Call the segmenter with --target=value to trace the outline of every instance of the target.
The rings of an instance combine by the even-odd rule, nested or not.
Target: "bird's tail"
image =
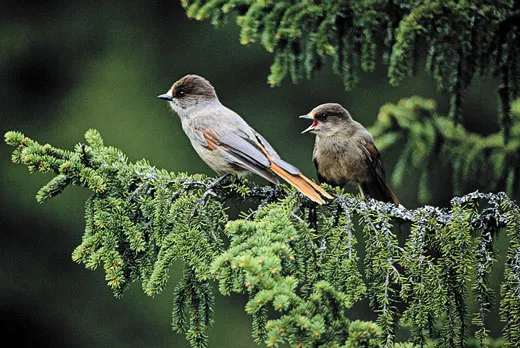
[[[320,195],[329,199],[335,198],[329,194],[323,189],[318,185],[311,180],[300,173],[296,174],[292,174],[278,165],[272,161],[270,169],[279,176],[287,182],[293,186],[310,199],[315,202],[319,204],[325,203],[324,199]]]
[[[359,188],[364,197],[368,196],[374,199],[384,202],[390,202],[399,207],[399,201],[393,192],[388,185],[384,182],[376,181],[368,182],[360,183]]]

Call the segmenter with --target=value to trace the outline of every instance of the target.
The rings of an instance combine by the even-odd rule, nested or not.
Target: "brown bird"
[[[312,125],[301,133],[311,132],[316,135],[313,157],[313,161],[316,168],[319,182],[341,187],[350,182],[357,183],[362,195],[368,197],[385,202],[391,202],[398,206],[399,201],[386,183],[384,169],[380,154],[375,145],[371,134],[359,123],[353,120],[349,112],[339,104],[333,103],[328,103],[317,106],[310,113],[299,117],[312,120]]]
[[[242,176],[252,172],[275,184],[279,183],[277,175],[296,188],[315,203],[323,204],[324,200],[321,196],[331,199],[333,197],[315,183],[303,175],[297,168],[281,159],[271,145],[257,132],[246,123],[238,114],[221,104],[212,85],[205,78],[195,75],[188,75],[175,82],[168,92],[157,97],[168,101],[171,108],[177,113],[180,118],[183,130],[190,140],[194,149],[207,165],[224,177],[228,174]],[[222,180],[222,176],[215,183]]]

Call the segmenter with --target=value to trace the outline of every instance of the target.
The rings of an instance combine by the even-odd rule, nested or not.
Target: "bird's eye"
[[[185,91],[183,90],[178,90],[177,92],[176,90],[175,96],[178,97],[183,97],[185,95]]]
[[[325,112],[324,112],[322,113],[321,113],[316,117],[317,119],[322,121],[326,119],[328,116],[329,115]]]

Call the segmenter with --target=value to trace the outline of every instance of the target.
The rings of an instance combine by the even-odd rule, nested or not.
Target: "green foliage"
[[[502,113],[501,123],[505,131],[512,123],[509,114],[511,101],[520,96],[520,4],[511,0],[491,1],[447,1],[441,0],[427,1],[405,0],[318,1],[230,0],[180,0],[188,16],[198,20],[209,19],[215,26],[225,23],[231,14],[236,13],[236,23],[241,27],[240,41],[243,45],[258,41],[270,52],[274,53],[274,60],[268,80],[271,85],[278,85],[286,75],[290,75],[294,82],[311,77],[331,57],[333,70],[343,78],[346,89],[352,89],[359,80],[360,71],[374,71],[378,57],[378,51],[382,53],[384,62],[388,65],[388,75],[391,84],[396,85],[415,72],[420,50],[426,49],[426,70],[436,81],[439,89],[449,91],[451,98],[450,118],[460,120],[462,100],[466,90],[476,75],[494,76],[497,80]]]
[[[418,198],[420,202],[425,203],[431,200],[433,188],[430,186],[437,181],[434,176],[436,172],[451,173],[451,179],[455,195],[465,194],[473,186],[484,192],[504,191],[514,197],[520,197],[520,98],[512,104],[511,117],[514,123],[510,130],[510,140],[504,145],[503,131],[485,136],[467,131],[462,125],[451,122],[449,118],[436,114],[434,101],[416,97],[400,100],[397,104],[387,104],[381,107],[377,120],[370,130],[379,149],[384,150],[393,146],[399,146],[401,153],[391,178],[393,184],[397,186],[409,182],[411,174],[409,169],[413,168],[420,172],[418,183]]]
[[[232,240],[229,249],[217,258],[213,264],[213,273],[218,281],[220,292],[224,294],[247,291],[250,299],[246,305],[246,312],[252,315],[255,322],[264,323],[268,306],[281,313],[277,319],[268,320],[263,327],[258,327],[254,334],[258,341],[265,341],[270,348],[284,341],[301,347],[318,346],[331,346],[347,340],[349,336],[347,330],[350,324],[346,311],[367,292],[357,266],[357,256],[353,246],[355,242],[351,225],[340,225],[327,231],[325,235],[317,235],[298,215],[298,210],[302,208],[298,198],[291,196],[280,202],[269,205],[256,212],[254,221],[245,221],[241,220],[230,222],[226,231]],[[338,244],[327,247],[333,241]]]
[[[73,252],[72,259],[91,269],[103,266],[108,285],[118,297],[134,281],[140,282],[145,293],[153,297],[165,288],[172,261],[182,261],[184,273],[174,292],[172,328],[184,334],[193,347],[205,347],[207,343],[206,329],[212,324],[213,304],[212,281],[216,281],[221,294],[244,293],[250,297],[244,310],[252,316],[253,338],[271,347],[286,343],[295,347],[406,347],[431,345],[462,347],[471,339],[478,346],[490,344],[485,322],[493,293],[487,279],[495,264],[495,242],[500,234],[506,234],[509,242],[500,290],[504,346],[514,347],[520,339],[520,207],[503,193],[493,194],[474,193],[452,199],[450,208],[444,209],[426,206],[413,210],[373,201],[366,201],[338,190],[336,200],[317,207],[290,187],[265,188],[234,179],[207,191],[213,180],[202,175],[173,174],[156,168],[143,161],[130,163],[121,151],[104,145],[98,131],[88,130],[85,144],[78,144],[73,151],[60,150],[49,145],[42,145],[18,132],[5,133],[5,141],[14,148],[12,162],[26,164],[30,171],[53,172],[57,175],[37,193],[37,200],[43,202],[63,191],[70,184],[87,188],[92,194],[85,204],[85,231],[82,242]],[[235,199],[255,201],[259,206],[241,219],[231,220],[225,210]],[[349,310],[365,298],[377,316],[376,322],[356,320]],[[361,271],[356,241],[361,235],[365,241],[365,273]],[[409,342],[398,342],[397,328],[409,330]],[[474,313],[469,313],[470,296],[476,304]]]

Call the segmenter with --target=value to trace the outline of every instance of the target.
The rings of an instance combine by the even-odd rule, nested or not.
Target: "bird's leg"
[[[206,190],[198,200],[195,205],[192,211],[191,215],[194,216],[197,211],[200,205],[204,203],[208,195],[211,195],[216,196],[216,193],[212,190],[216,187],[224,180],[229,176],[229,173],[226,173],[215,180],[212,184],[208,186]]]

